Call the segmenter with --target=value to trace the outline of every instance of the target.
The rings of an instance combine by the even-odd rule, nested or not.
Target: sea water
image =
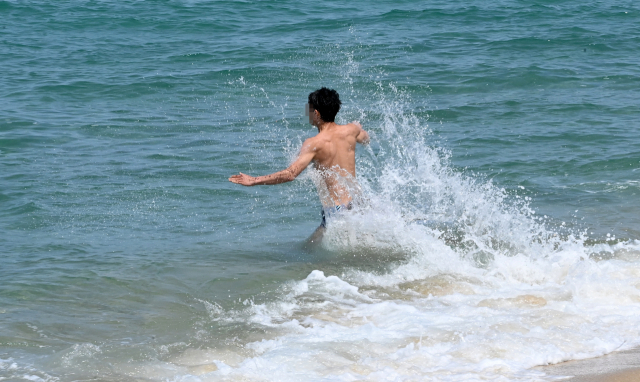
[[[555,381],[563,376],[548,375],[533,366],[592,357],[640,345],[640,67],[640,8],[630,0],[587,3],[572,1],[481,2],[407,1],[380,2],[148,1],[0,1],[0,381]],[[320,222],[320,204],[309,171],[289,184],[246,188],[226,181],[237,172],[260,175],[286,168],[305,139],[316,134],[303,112],[307,94],[323,85],[338,90],[344,105],[337,122],[360,121],[372,137],[371,145],[357,148],[357,170],[363,201],[352,211],[332,219],[320,246],[305,242]]]

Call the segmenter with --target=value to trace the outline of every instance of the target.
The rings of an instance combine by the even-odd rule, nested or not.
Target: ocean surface
[[[640,345],[640,4],[632,1],[289,1],[0,1],[0,381],[556,381],[559,377],[532,367],[574,359],[588,358]],[[261,175],[287,168],[303,141],[317,133],[303,113],[308,94],[321,86],[337,89],[344,104],[336,122],[360,121],[373,138],[370,145],[357,147],[357,176],[365,196],[354,211],[333,219],[320,245],[308,245],[307,240],[320,222],[320,204],[309,169],[292,183],[248,188],[227,182],[234,173]]]

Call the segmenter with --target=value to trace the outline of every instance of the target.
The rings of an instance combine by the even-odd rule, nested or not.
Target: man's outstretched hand
[[[240,184],[246,186],[253,186],[254,184],[255,178],[251,176],[241,173],[237,175],[230,176],[228,180],[233,183]]]

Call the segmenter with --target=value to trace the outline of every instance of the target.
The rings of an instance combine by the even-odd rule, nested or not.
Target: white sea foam
[[[59,378],[50,375],[44,372],[39,370],[32,366],[16,360],[12,358],[8,358],[6,359],[0,358],[0,381],[8,380],[9,381],[25,381],[23,380],[39,382],[55,382],[59,380]]]
[[[534,366],[590,357],[640,345],[640,241],[617,242],[612,239],[596,245],[585,245],[586,234],[566,230],[561,224],[556,228],[529,208],[529,199],[512,195],[492,183],[453,169],[444,150],[430,147],[425,138],[425,128],[412,115],[400,113],[398,104],[381,98],[382,121],[376,133],[377,139],[387,143],[360,160],[360,178],[366,198],[354,211],[336,217],[330,222],[322,245],[339,259],[356,258],[340,275],[328,275],[317,269],[303,279],[283,286],[281,298],[269,303],[252,305],[242,312],[223,312],[216,306],[214,319],[237,320],[272,334],[244,345],[245,354],[232,356],[211,350],[191,350],[195,360],[205,354],[216,369],[177,375],[174,380],[215,381],[419,381],[552,381],[560,378],[530,369]],[[385,265],[374,270],[356,265],[360,262]]]
[[[246,344],[245,348],[253,353],[232,367],[218,361],[219,370],[199,375],[196,380],[271,380],[296,381],[303,377],[308,381],[381,380],[406,381],[413,380],[464,381],[485,380],[524,381],[557,379],[531,370],[533,366],[595,356],[638,345],[640,322],[640,293],[638,282],[640,264],[623,260],[595,261],[577,246],[560,249],[544,260],[528,258],[522,255],[497,258],[485,269],[468,272],[464,269],[434,272],[413,262],[417,270],[410,271],[407,263],[386,274],[377,275],[354,271],[339,278],[314,271],[305,279],[291,285],[281,301],[251,307],[245,314],[256,325],[280,329],[277,337]],[[177,379],[192,380],[191,376]]]

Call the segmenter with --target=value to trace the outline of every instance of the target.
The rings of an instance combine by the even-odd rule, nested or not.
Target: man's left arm
[[[233,175],[229,179],[230,182],[246,186],[263,185],[273,185],[288,182],[293,180],[308,166],[315,156],[315,147],[307,140],[303,145],[297,158],[287,169],[263,176],[254,177],[241,173],[237,175]]]
[[[364,130],[359,122],[355,121],[351,123],[351,124],[355,125],[359,130],[356,136],[356,142],[365,145],[369,143],[370,142],[370,138],[368,133]]]

